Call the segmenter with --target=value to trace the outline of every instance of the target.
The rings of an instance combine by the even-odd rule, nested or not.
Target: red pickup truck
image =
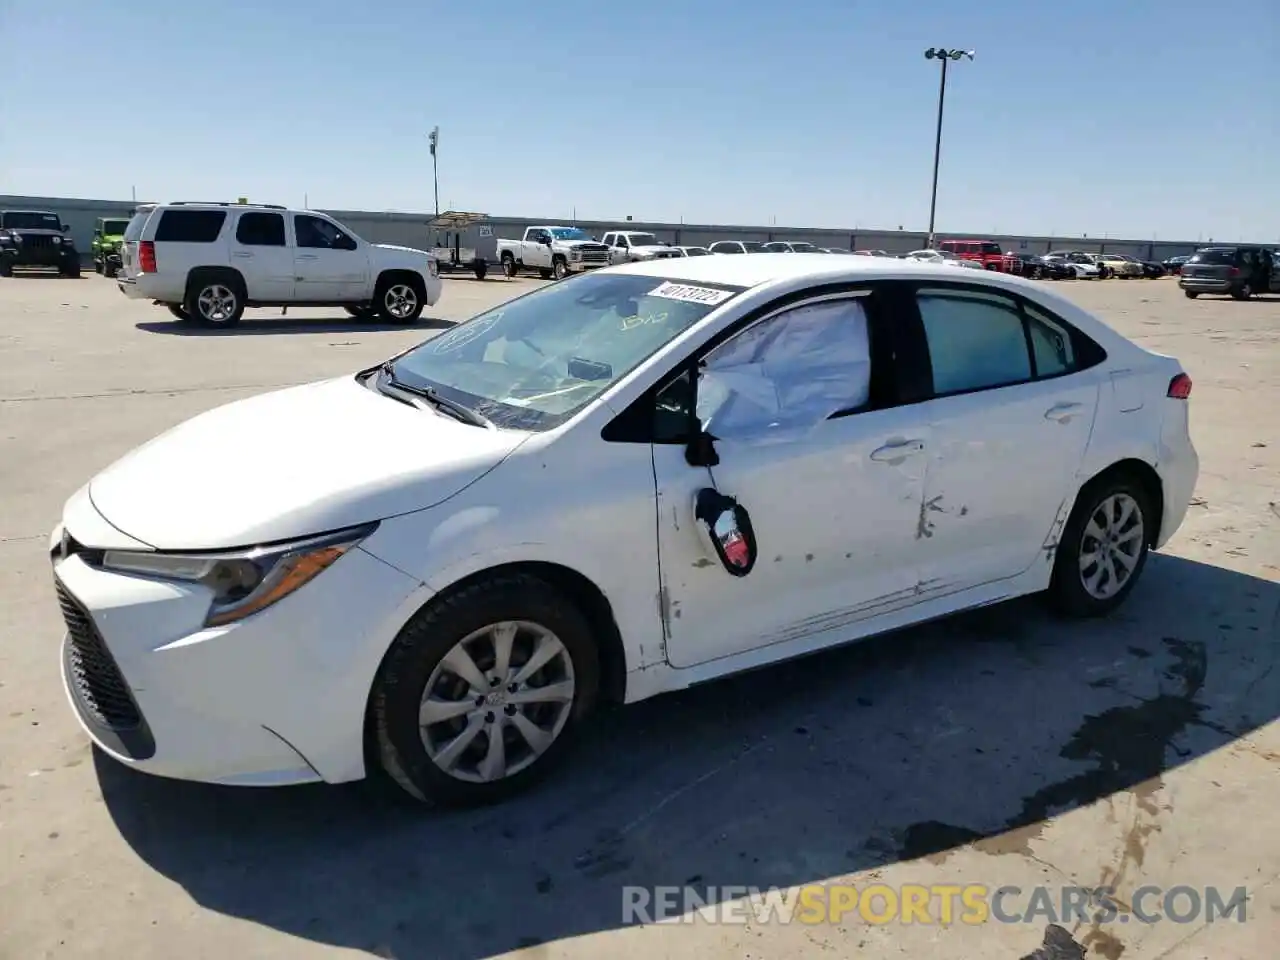
[[[1021,273],[1021,261],[1017,257],[1006,254],[1002,251],[999,244],[990,240],[964,239],[966,240],[943,240],[936,245],[939,250],[953,254],[958,258],[981,263],[985,269],[1002,272]]]

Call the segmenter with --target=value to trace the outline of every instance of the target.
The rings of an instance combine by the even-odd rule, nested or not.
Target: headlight
[[[213,599],[205,621],[205,627],[219,626],[239,621],[270,606],[304,586],[376,530],[377,522],[301,540],[238,551],[199,553],[177,553],[106,551],[100,563],[103,568],[123,573],[202,584],[213,592]]]

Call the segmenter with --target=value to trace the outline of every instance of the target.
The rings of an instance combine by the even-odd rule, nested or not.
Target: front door
[[[231,262],[245,279],[247,296],[250,301],[269,303],[284,303],[293,300],[295,290],[294,251],[287,245],[284,215],[279,213],[259,211],[245,211],[240,214],[229,247]]]
[[[326,303],[360,301],[371,296],[368,257],[355,240],[327,219],[305,214],[296,214],[293,218],[296,238],[295,261],[296,291],[298,301]]]
[[[690,467],[682,443],[655,443],[654,464],[658,498],[658,539],[669,662],[682,668],[780,643],[809,639],[811,649],[835,640],[850,623],[914,602],[918,575],[916,530],[921,508],[928,437],[916,406],[874,408],[866,296],[847,296],[794,306],[761,320],[714,349],[706,358],[698,385],[698,415],[714,439],[718,465]],[[695,515],[699,494],[708,489],[741,505],[754,540],[754,564],[745,575],[735,575],[715,549],[705,523]],[[670,409],[681,423],[688,405],[687,375],[659,395],[658,410]]]
[[[922,573],[922,594],[946,593],[1015,576],[1035,562],[1052,562],[1053,552],[1045,549],[1064,501],[1074,496],[1098,401],[1100,379],[1092,370],[1080,371],[1079,343],[1065,322],[1011,296],[990,290],[976,291],[939,285],[918,289],[917,300],[932,370],[934,398],[921,405],[932,432],[919,537],[927,543],[927,560]]]

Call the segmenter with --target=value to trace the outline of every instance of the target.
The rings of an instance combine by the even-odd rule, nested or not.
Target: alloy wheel
[[[1115,493],[1101,501],[1094,510],[1085,526],[1079,551],[1079,572],[1084,591],[1096,600],[1106,600],[1118,593],[1130,579],[1142,556],[1145,533],[1142,509],[1135,499],[1127,493]]]
[[[238,303],[235,292],[225,285],[219,284],[210,284],[202,289],[197,299],[197,308],[202,318],[212,323],[225,323],[234,316]]]
[[[405,319],[412,316],[418,304],[418,296],[416,291],[408,284],[399,283],[389,286],[384,296],[384,302],[387,312],[396,319]]]
[[[424,689],[419,708],[420,737],[428,757],[440,771],[461,781],[489,784],[517,774],[537,761],[556,741],[570,717],[576,689],[572,659],[562,641],[549,629],[529,621],[502,621],[473,632],[454,645],[435,667]]]

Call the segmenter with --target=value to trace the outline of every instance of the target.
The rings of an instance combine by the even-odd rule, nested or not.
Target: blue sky
[[[937,229],[1175,238],[1280,240],[1280,1],[1238,0],[1223,7],[1200,0],[644,0],[551,0],[513,5],[432,0],[127,0],[0,1],[0,193],[142,199],[235,199],[337,208],[429,210],[433,203],[427,130],[440,124],[440,206],[510,215],[793,225],[922,229],[927,225],[938,72],[922,51],[935,44],[975,49],[977,57],[949,68]]]

